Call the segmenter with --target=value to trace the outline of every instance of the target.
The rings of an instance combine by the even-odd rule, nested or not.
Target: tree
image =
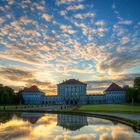
[[[16,102],[15,100],[16,104],[24,104],[24,100],[22,94],[23,90],[19,90],[16,94]]]
[[[0,104],[3,104],[1,105],[6,104],[15,104],[15,94],[13,89],[7,86],[4,86],[0,84]]]
[[[140,77],[136,77],[134,81],[134,88],[138,90],[140,90]]]
[[[134,81],[134,88],[136,91],[137,97],[136,98],[136,102],[139,102],[140,104],[140,77],[136,77]]]
[[[139,102],[140,104],[140,92],[137,96],[137,102]]]
[[[135,101],[136,99],[136,91],[133,87],[129,87],[126,91],[127,95],[127,102],[132,102],[132,100]]]

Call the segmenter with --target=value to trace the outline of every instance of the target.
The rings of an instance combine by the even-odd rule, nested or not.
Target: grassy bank
[[[120,105],[116,104],[101,104],[99,105],[83,105],[78,108],[74,109],[75,112],[107,112],[122,113],[127,113],[140,114],[140,104],[136,104],[132,106],[131,104]],[[128,119],[133,121],[140,125],[140,119],[133,119],[133,120],[129,118]]]
[[[13,109],[18,109],[31,108],[44,107],[48,106],[46,105],[4,105],[6,106],[2,105],[0,106],[0,110],[4,110],[8,109],[6,110]]]
[[[76,109],[75,111],[84,111],[88,112],[86,111],[93,112],[116,112],[131,113],[140,113],[140,105],[136,104],[138,105],[133,105],[133,106],[128,104],[124,105],[112,104],[101,104],[99,105],[83,105]]]
[[[139,125],[140,125],[140,120],[136,120]]]

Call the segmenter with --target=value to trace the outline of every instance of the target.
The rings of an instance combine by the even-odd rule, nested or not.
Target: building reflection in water
[[[89,124],[96,125],[117,125],[117,122],[115,122],[111,121],[98,118],[96,118],[88,117],[88,118],[85,116],[70,115],[64,114],[57,114],[57,126],[59,126],[63,128],[64,129],[73,131],[78,130],[83,127]],[[38,120],[44,116],[45,116],[45,114],[37,113],[21,113],[21,116],[20,117],[25,121],[27,121],[33,124],[37,123]]]
[[[85,116],[68,115],[65,114],[58,114],[57,117],[57,125],[63,127],[65,129],[73,131],[77,130],[87,125],[88,125],[87,117]],[[20,117],[25,121],[28,121],[33,124],[37,122],[40,118],[44,116],[44,114],[38,113],[22,113]]]
[[[37,122],[40,118],[44,116],[44,114],[38,113],[23,113],[22,112],[21,117],[24,121],[28,121],[33,124]]]
[[[57,117],[57,125],[63,127],[65,129],[67,129],[73,131],[77,130],[87,125],[88,125],[87,118],[86,116],[82,116],[70,115],[58,114]]]

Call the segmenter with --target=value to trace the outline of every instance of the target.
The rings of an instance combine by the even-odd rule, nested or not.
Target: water
[[[31,113],[0,113],[0,140],[140,140],[140,134],[135,132],[132,128],[126,125],[111,121],[103,119],[91,117],[81,116],[72,115],[56,114],[51,114]]]

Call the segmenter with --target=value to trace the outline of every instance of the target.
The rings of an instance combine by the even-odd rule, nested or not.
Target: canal
[[[0,113],[0,140],[140,140],[140,133],[136,133],[131,127],[117,122],[99,118],[93,117],[75,115],[65,114],[55,114],[31,113],[24,112],[20,113]]]

